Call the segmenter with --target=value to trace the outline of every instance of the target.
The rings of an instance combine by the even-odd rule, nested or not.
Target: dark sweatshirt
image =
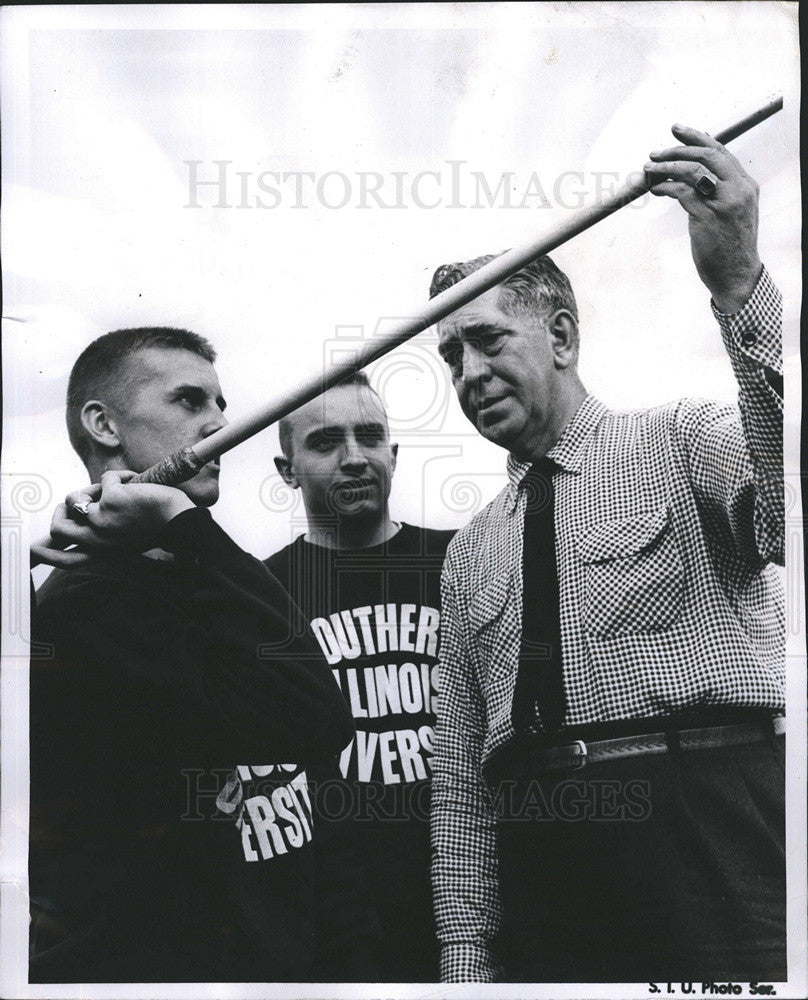
[[[429,818],[432,754],[438,681],[441,567],[452,532],[404,525],[387,543],[359,550],[336,550],[314,545],[300,538],[265,561],[306,616],[352,712],[358,734],[341,755],[342,787],[325,800],[351,818],[360,850],[356,878],[367,880],[381,928],[379,961],[381,982],[438,982],[439,972],[430,880]]]
[[[367,959],[372,931],[360,886],[351,883],[351,845],[343,825],[319,820],[315,790],[336,773],[336,757],[354,735],[350,713],[309,631],[299,626],[287,643],[277,641],[300,616],[285,590],[260,562],[238,548],[203,509],[191,509],[170,521],[159,544],[174,560],[122,555],[67,572],[55,571],[39,591],[33,630],[38,655],[31,660],[31,817],[29,870],[32,907],[30,980],[34,982],[301,981],[373,978]]]

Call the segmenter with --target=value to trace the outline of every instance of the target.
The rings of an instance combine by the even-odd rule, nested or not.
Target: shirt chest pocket
[[[513,585],[510,571],[505,571],[495,576],[477,589],[470,601],[468,614],[472,645],[480,660],[484,671],[489,678],[496,666],[503,663],[509,647],[517,631],[508,607]]]
[[[680,619],[683,608],[685,584],[684,568],[667,506],[625,519],[604,521],[588,529],[579,539],[577,545],[578,558],[583,563],[584,587],[582,622],[585,631],[596,636],[613,636],[641,632],[658,632],[671,627]]]

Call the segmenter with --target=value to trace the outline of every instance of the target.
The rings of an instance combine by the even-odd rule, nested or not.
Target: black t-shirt
[[[289,592],[309,623],[354,717],[357,733],[339,758],[344,781],[321,799],[333,813],[350,815],[382,930],[383,945],[378,964],[384,981],[438,982],[438,956],[430,887],[429,799],[438,678],[440,607],[440,575],[446,548],[454,532],[403,526],[384,544],[359,550],[336,550],[311,544],[301,537],[265,561]]]
[[[296,615],[287,593],[260,562],[239,549],[202,509],[193,509],[170,521],[161,544],[175,555],[171,561],[124,555],[80,569],[53,573],[38,593],[30,685],[31,809],[29,871],[32,910],[30,980],[34,982],[219,981],[305,981],[371,977],[361,958],[371,954],[369,911],[348,876],[350,849],[337,824],[318,823],[310,788],[338,774],[337,755],[353,731],[350,717],[312,636],[298,616],[295,640],[277,645]]]

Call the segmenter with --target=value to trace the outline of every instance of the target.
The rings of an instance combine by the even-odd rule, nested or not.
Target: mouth
[[[334,492],[340,499],[344,503],[354,503],[371,497],[375,491],[376,485],[375,480],[354,480],[339,482],[334,488]]]
[[[478,401],[476,407],[476,413],[478,418],[487,418],[495,415],[496,407],[507,399],[507,395],[500,395],[495,397],[486,397]]]

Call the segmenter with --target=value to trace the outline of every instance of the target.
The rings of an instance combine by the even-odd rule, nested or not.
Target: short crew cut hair
[[[518,313],[533,315],[538,311],[545,316],[561,309],[566,309],[578,322],[578,312],[575,298],[569,279],[546,254],[529,263],[499,285],[501,308],[512,315]],[[441,265],[433,275],[429,294],[431,299],[502,254],[489,254],[467,261]]]
[[[292,440],[293,436],[293,426],[295,411],[279,420],[278,427],[279,443],[284,456],[288,459],[292,458],[293,450]],[[366,373],[360,370],[352,374],[334,386],[334,389],[352,385],[365,388],[379,397],[375,390],[371,385]]]
[[[92,443],[82,425],[81,412],[86,402],[92,399],[104,399],[120,394],[124,366],[131,357],[139,351],[153,347],[190,351],[212,364],[216,361],[216,352],[210,343],[200,335],[184,329],[168,327],[142,327],[114,331],[97,338],[80,354],[70,373],[67,392],[66,421],[71,445],[86,465],[92,453]]]

